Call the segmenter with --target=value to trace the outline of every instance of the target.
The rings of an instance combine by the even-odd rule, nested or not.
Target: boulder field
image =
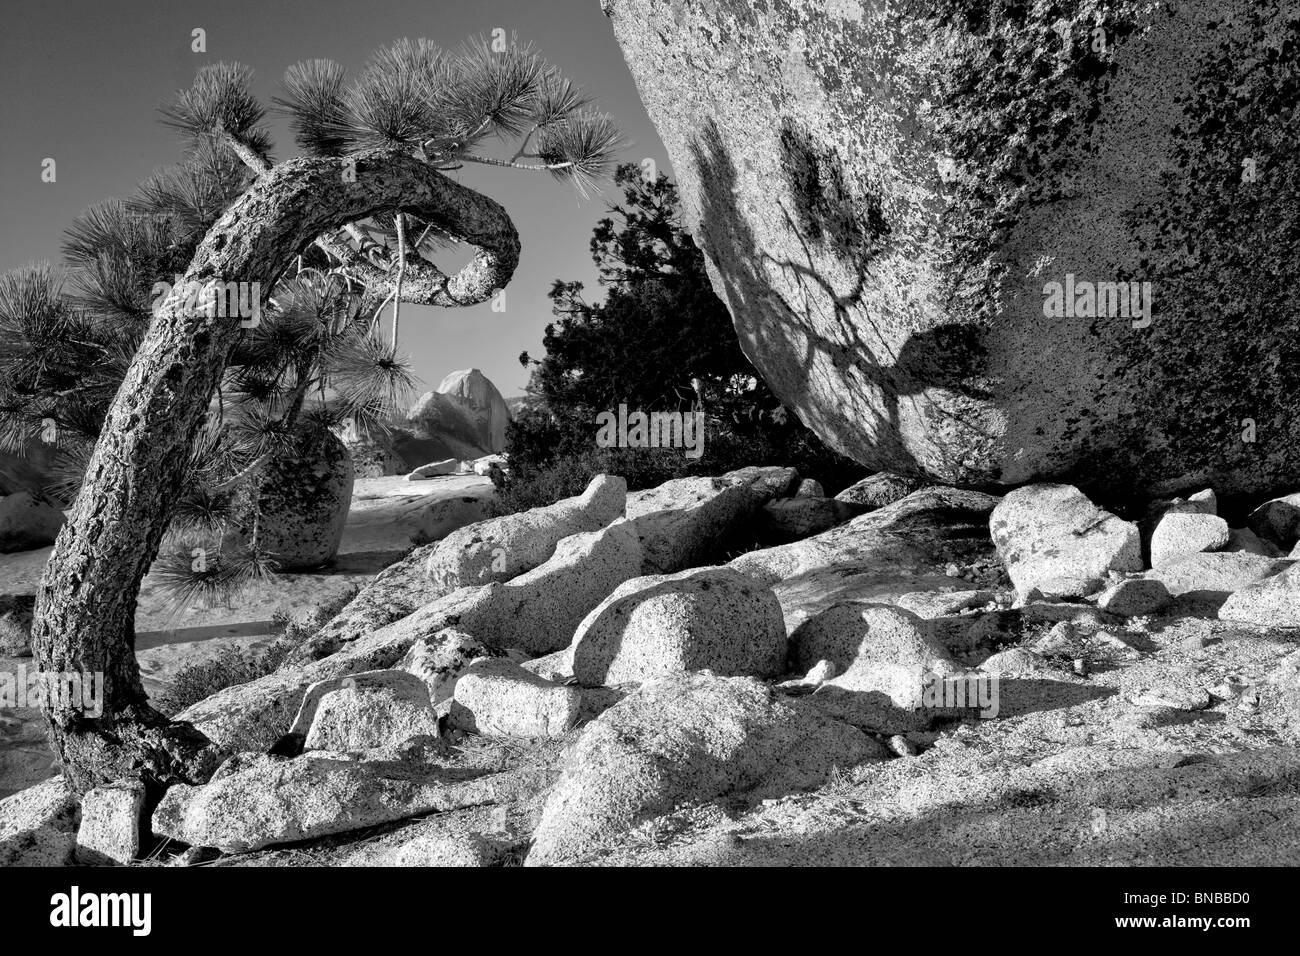
[[[751,468],[628,493],[621,477],[597,476],[582,496],[476,524],[414,553],[379,576],[274,673],[217,693],[182,713],[227,754],[211,779],[150,796],[129,779],[76,795],[58,777],[0,800],[0,865],[125,864],[146,856],[171,865],[395,865],[862,864],[1300,864],[1300,601],[1294,495],[1268,501],[1243,519],[1220,517],[1214,491],[1152,502],[1138,522],[1108,512],[1072,485],[1039,483],[1003,496],[878,478],[867,487],[889,504],[842,499],[856,514],[823,531],[764,547],[772,503],[806,500],[816,491],[789,468]]]

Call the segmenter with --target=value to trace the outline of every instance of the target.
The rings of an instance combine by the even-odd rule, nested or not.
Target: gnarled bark
[[[240,330],[239,317],[212,317],[187,307],[183,283],[162,304],[112,404],[67,524],[59,536],[38,591],[32,645],[42,671],[104,675],[103,714],[90,714],[79,701],[49,700],[44,707],[54,746],[73,785],[81,789],[125,776],[139,776],[156,785],[205,780],[220,755],[190,725],[173,723],[148,706],[135,659],[133,620],[140,583],[156,555],[181,486],[190,449]],[[480,250],[470,263],[450,278],[435,270],[407,282],[408,289],[423,279],[421,302],[460,307],[484,301],[510,280],[519,257],[519,236],[501,205],[453,181],[398,148],[366,151],[347,158],[303,158],[286,161],[263,174],[208,232],[185,275],[186,282],[258,282],[263,300],[289,261],[320,235],[383,210],[399,209],[433,223]]]

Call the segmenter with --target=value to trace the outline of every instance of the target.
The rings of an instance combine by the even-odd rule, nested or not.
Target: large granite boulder
[[[595,686],[645,681],[678,672],[708,669],[721,676],[775,676],[782,672],[788,647],[781,607],[772,591],[728,567],[709,567],[672,574],[637,577],[624,582],[586,616],[576,630],[571,647],[573,675],[584,685]]]
[[[601,530],[574,534],[560,542],[547,562],[510,580],[457,589],[398,617],[380,616],[378,607],[353,619],[346,632],[334,632],[321,658],[292,659],[275,672],[245,684],[233,685],[186,709],[178,718],[194,723],[206,736],[232,750],[267,750],[287,731],[306,732],[296,723],[310,687],[318,682],[412,664],[405,656],[417,643],[453,627],[498,649],[518,648],[534,658],[566,647],[584,617],[623,582],[637,575],[643,562],[640,545],[628,522],[620,520]],[[434,665],[445,677],[460,673],[453,655]],[[427,681],[427,671],[416,676]]]
[[[344,430],[339,436],[347,448],[353,463],[354,475],[357,479],[388,477],[406,473],[410,469],[403,457],[397,452],[392,434],[373,433],[361,434]]]
[[[80,798],[69,786],[62,775],[57,775],[0,800],[0,868],[64,866],[70,859],[75,848],[80,814]]]
[[[460,587],[510,579],[543,564],[553,556],[560,541],[577,533],[601,529],[622,515],[626,502],[626,483],[621,477],[600,475],[592,479],[584,493],[549,505],[466,525],[438,541],[418,548],[384,570],[314,636],[291,655],[292,660],[301,664],[328,655],[346,643],[402,617]]]
[[[278,571],[310,570],[322,566],[338,553],[351,503],[354,482],[352,457],[346,445],[329,430],[316,429],[302,433],[291,451],[274,457],[261,469],[260,480],[246,482],[239,492],[236,522],[244,539],[251,542],[255,526],[258,544],[276,560]],[[255,490],[260,497],[255,515],[251,495]]]
[[[569,751],[563,774],[548,796],[526,864],[533,866],[580,862],[604,845],[618,842],[630,828],[684,804],[702,803],[722,797],[751,802],[823,785],[837,768],[842,771],[883,756],[880,746],[856,730],[780,701],[763,683],[749,678],[725,678],[702,671],[670,675],[646,685],[593,721]]]
[[[1139,527],[1097,507],[1076,488],[1068,485],[1045,484],[1022,487],[1006,495],[993,511],[989,521],[993,542],[1020,597],[1027,598],[1035,590],[1058,596],[1083,596],[1099,590],[1110,571],[1133,572],[1142,570]]]
[[[706,255],[714,288],[730,307],[744,350],[782,401],[830,445],[870,467],[974,487],[1068,480],[1099,501],[1212,485],[1222,495],[1291,490],[1300,462],[1300,363],[1283,361],[1300,332],[1297,290],[1300,112],[1292,108],[1300,56],[1294,8],[1281,0],[1194,0],[1176,5],[1086,0],[1000,6],[969,0],[904,5],[875,1],[603,0],[604,8],[679,181],[686,221]]]
[[[152,832],[194,846],[214,847],[228,853],[248,852],[272,845],[297,842],[359,830],[407,818],[532,797],[548,785],[553,774],[548,771],[487,772],[439,755],[436,746],[431,751],[374,750],[355,753],[312,752],[294,759],[251,753],[231,757],[204,786],[177,785],[168,790],[152,816]]]

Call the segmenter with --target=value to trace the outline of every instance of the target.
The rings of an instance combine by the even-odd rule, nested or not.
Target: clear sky
[[[612,115],[630,142],[623,159],[637,162],[653,157],[659,169],[672,174],[670,163],[641,104],[599,0],[80,0],[3,1],[4,25],[0,38],[0,211],[0,272],[34,261],[58,262],[62,229],[91,203],[129,194],[140,179],[181,157],[175,133],[158,122],[157,106],[190,80],[204,62],[237,61],[256,70],[255,90],[269,109],[285,68],[302,59],[330,58],[357,72],[375,49],[403,37],[424,37],[447,47],[499,27],[533,43],[542,55],[598,98],[595,107]],[[487,305],[455,310],[407,306],[402,309],[402,343],[426,389],[452,370],[478,366],[507,397],[522,393],[527,373],[516,361],[521,350],[540,355],[543,328],[552,318],[546,292],[554,278],[583,280],[593,292],[596,276],[587,247],[593,225],[604,214],[606,197],[585,198],[547,174],[474,167],[452,174],[502,203],[512,213],[523,243],[522,263],[507,291],[505,312],[496,313]],[[277,161],[297,152],[282,116],[271,113]],[[192,29],[207,30],[207,55],[190,52]],[[40,165],[46,156],[57,160],[57,182],[42,183]]]

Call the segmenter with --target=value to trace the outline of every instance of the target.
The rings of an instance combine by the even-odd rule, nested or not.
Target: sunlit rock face
[[[1227,496],[1293,489],[1300,466],[1300,315],[1296,299],[1300,237],[1299,18],[1279,0],[987,4],[986,0],[938,0],[923,4],[850,0],[605,0],[606,12],[680,182],[688,222],[706,253],[713,285],[731,310],[744,348],[776,393],[831,445],[868,466],[979,488],[1044,480],[1069,481],[1101,501],[1210,485]]]
[[[509,409],[496,386],[476,368],[449,373],[440,384],[436,392],[423,395],[408,415],[412,422],[419,422],[422,414],[428,415],[432,395],[440,395],[444,403],[451,403],[471,425],[470,436],[476,445],[489,453],[499,453],[505,448],[505,429],[510,420]]]
[[[404,462],[408,471],[430,463],[451,459],[471,461],[505,450],[505,427],[511,419],[509,409],[496,386],[476,368],[451,372],[442,381],[437,389],[423,394],[410,406],[403,421],[394,424],[388,441],[396,457]]]

